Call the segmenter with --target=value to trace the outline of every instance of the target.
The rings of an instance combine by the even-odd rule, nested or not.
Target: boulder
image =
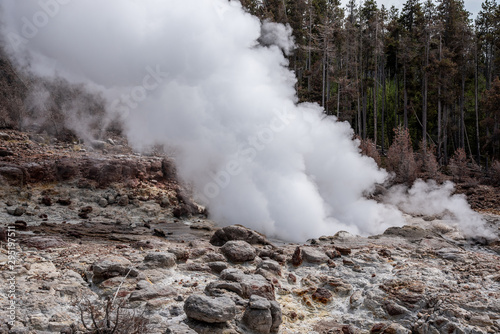
[[[240,283],[241,287],[241,292],[239,293],[240,297],[247,299],[252,295],[257,295],[265,298],[269,300],[275,300],[274,285],[267,281],[263,276],[254,274],[252,275],[245,274],[240,270],[231,268],[222,271],[220,275],[220,279],[223,280]]]
[[[195,294],[187,298],[184,304],[184,310],[188,318],[209,323],[220,323],[230,321],[234,319],[236,315],[236,306],[232,299],[225,297],[210,297],[205,295]]]
[[[231,225],[218,230],[212,235],[210,242],[212,245],[219,246],[223,246],[227,242],[233,240],[241,240],[245,241],[250,244],[255,244],[270,245],[270,243],[265,236],[259,233],[240,225]]]
[[[274,301],[272,302],[260,296],[252,295],[247,306],[242,319],[243,324],[249,329],[256,333],[260,333],[265,334],[278,332],[282,319],[281,309],[278,303]]]
[[[304,260],[310,263],[317,264],[324,263],[328,262],[329,258],[324,252],[316,248],[310,247],[306,247],[302,248],[302,256]]]
[[[109,256],[93,263],[92,267],[93,275],[93,281],[97,284],[107,279],[114,277],[120,276],[124,276],[131,270],[132,266],[131,262],[127,259],[122,257],[116,256]]]
[[[262,262],[257,265],[257,269],[262,269],[273,273],[279,276],[281,276],[281,267],[279,263],[273,260],[263,260]]]
[[[221,248],[222,253],[224,254],[229,261],[236,263],[240,263],[254,260],[257,254],[255,248],[245,241],[241,240],[235,240],[226,242]]]
[[[177,259],[175,254],[167,252],[151,252],[153,253],[148,253],[144,259],[144,263],[149,267],[156,268],[168,268],[173,267],[176,263],[176,259]]]

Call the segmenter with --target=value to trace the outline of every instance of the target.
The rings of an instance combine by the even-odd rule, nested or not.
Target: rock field
[[[4,130],[0,135],[0,284],[0,333],[111,333],[116,323],[116,333],[283,333],[317,333],[324,334],[381,333],[392,334],[415,333],[500,333],[500,242],[497,234],[492,240],[468,240],[437,217],[407,217],[407,226],[390,228],[381,235],[366,237],[356,236],[340,231],[334,236],[319,236],[302,244],[295,244],[272,239],[239,225],[220,227],[206,217],[204,209],[192,202],[188,194],[176,180],[174,162],[154,153],[143,155],[133,153],[120,138],[84,144],[52,142],[44,136]],[[16,320],[10,321],[8,281],[15,274]],[[482,214],[496,232],[500,227],[500,216],[493,214],[498,207]],[[15,267],[9,267],[8,250],[15,249],[17,253]],[[9,249],[8,232],[15,230],[15,240]]]

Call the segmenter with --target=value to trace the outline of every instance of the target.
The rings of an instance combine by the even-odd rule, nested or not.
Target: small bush
[[[411,183],[416,179],[417,173],[417,165],[413,151],[409,130],[400,126],[394,130],[395,132],[395,136],[393,144],[389,148],[386,161],[388,170],[395,173],[395,182],[402,183]]]
[[[108,299],[104,300],[91,301],[85,298],[77,304],[80,311],[80,318],[86,334],[142,334],[148,332],[148,320],[142,314],[138,315],[131,311],[122,309],[127,299],[122,299],[121,301]]]
[[[491,173],[493,181],[495,184],[500,186],[500,161],[494,161],[491,167]]]
[[[381,166],[381,158],[379,153],[374,143],[371,139],[367,139],[365,140],[360,140],[360,146],[361,152],[362,154],[367,156],[373,158],[379,167]]]
[[[432,144],[425,148],[422,140],[419,145],[419,151],[417,157],[417,163],[420,170],[419,177],[425,180],[429,179],[433,179],[439,181],[440,177],[439,165],[437,161],[436,154],[435,156],[436,149],[435,145]]]
[[[449,168],[455,180],[461,182],[465,181],[465,180],[468,175],[468,166],[467,168],[468,160],[464,148],[458,148],[455,152],[451,159],[450,158]]]

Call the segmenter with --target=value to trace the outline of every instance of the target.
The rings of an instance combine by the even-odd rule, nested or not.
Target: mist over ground
[[[454,218],[466,217],[469,232],[475,229],[470,224],[481,224],[480,218],[469,208],[465,200],[456,198],[448,205],[451,193],[447,184],[442,190],[435,184],[417,184],[408,195],[402,190],[385,205],[363,196],[374,190],[375,185],[388,179],[387,172],[378,168],[372,159],[361,155],[349,124],[324,115],[324,111],[316,104],[299,103],[294,89],[295,75],[288,69],[285,54],[294,47],[290,29],[282,25],[261,22],[243,10],[239,2],[222,0],[150,0],[146,1],[120,0],[99,1],[89,0],[27,2],[4,0],[1,5],[2,39],[6,50],[21,73],[50,78],[62,77],[72,83],[84,84],[88,90],[105,98],[109,120],[121,118],[130,144],[139,150],[161,143],[178,152],[175,157],[181,177],[193,186],[198,200],[208,206],[211,218],[222,224],[241,224],[286,240],[298,241],[343,230],[364,235],[383,232],[387,227],[405,224],[397,205],[418,215],[420,207],[426,207],[431,194],[435,215],[448,210]]]

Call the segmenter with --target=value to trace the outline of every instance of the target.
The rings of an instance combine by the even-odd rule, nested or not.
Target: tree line
[[[375,0],[366,0],[360,3],[352,0],[343,8],[339,0],[241,0],[247,10],[261,19],[288,24],[292,27],[296,45],[295,51],[289,55],[289,66],[296,74],[299,100],[316,102],[323,106],[327,114],[337,116],[341,121],[349,121],[359,138],[372,141],[383,155],[396,138],[394,129],[401,127],[406,130],[415,146],[435,151],[439,164],[447,165],[453,153],[460,149],[478,164],[486,166],[493,160],[500,160],[500,53],[500,7],[495,0],[485,0],[476,19],[465,9],[463,0],[408,0],[401,8],[378,6]]]

